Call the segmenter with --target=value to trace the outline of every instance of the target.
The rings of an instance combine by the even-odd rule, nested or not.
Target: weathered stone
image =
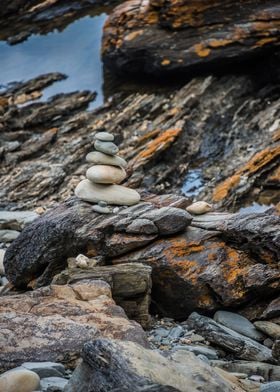
[[[125,178],[126,177],[126,173],[124,169],[123,168],[119,168],[115,166],[101,165],[96,165],[94,166],[93,166],[87,170],[86,175],[87,179],[94,183],[107,184],[118,184],[122,182]]]
[[[94,184],[87,180],[82,180],[75,189],[75,193],[77,197],[85,201],[93,203],[97,203],[101,200],[105,201],[109,204],[118,205],[132,205],[137,204],[140,200],[140,196],[137,191],[118,185],[114,185]]]
[[[5,251],[4,249],[0,249],[0,276],[1,276],[5,275],[4,266],[4,261]]]
[[[40,385],[42,389],[43,392],[47,392],[50,390],[54,390],[57,392],[61,391],[61,392],[65,389],[64,388],[68,382],[68,380],[64,378],[60,377],[46,377],[41,380]]]
[[[256,321],[254,324],[256,328],[263,332],[264,333],[275,339],[280,339],[280,325],[267,321]]]
[[[102,141],[113,141],[114,139],[114,135],[110,133],[106,132],[99,132],[95,134],[95,138]]]
[[[262,316],[264,318],[270,319],[271,318],[280,316],[280,297],[277,298],[271,302],[263,313]]]
[[[174,350],[186,350],[192,352],[196,355],[203,355],[207,357],[209,359],[218,359],[218,355],[217,351],[212,348],[206,346],[200,345],[175,345],[174,348]]]
[[[94,205],[92,208],[93,211],[103,214],[108,214],[112,212],[110,208],[108,207],[103,207],[98,204],[99,205]]]
[[[22,294],[2,297],[0,307],[0,355],[1,371],[20,365],[25,361],[53,361],[60,362],[69,366],[74,366],[80,354],[81,349],[84,343],[99,336],[137,341],[141,344],[147,345],[145,334],[139,324],[128,320],[123,310],[115,304],[111,297],[110,287],[106,282],[98,280],[92,280],[64,286],[54,285]]]
[[[0,390],[4,392],[32,392],[39,388],[40,384],[40,380],[39,376],[35,373],[31,371],[24,369],[20,369],[16,370],[11,370],[5,373],[0,376]]]
[[[4,230],[0,230],[0,242],[7,243],[11,242],[17,238],[19,236],[20,232],[15,230],[11,230],[5,229]]]
[[[154,234],[159,232],[158,228],[152,221],[148,219],[143,219],[140,218],[136,219],[126,227],[126,231],[127,233],[131,233],[138,234],[136,233]]]
[[[110,142],[105,142],[97,140],[96,140],[94,144],[95,149],[100,152],[113,156],[117,154],[119,150],[119,149],[114,143]]]
[[[151,220],[155,224],[158,229],[159,233],[163,235],[168,235],[176,233],[185,229],[191,224],[192,218],[190,214],[180,209],[172,207],[163,207],[157,210],[153,210],[140,215],[140,218]]]
[[[102,152],[95,151],[87,154],[86,159],[87,162],[92,163],[98,165],[109,165],[116,166],[124,168],[127,166],[127,162],[122,158],[118,156],[113,156],[102,153]]]
[[[214,320],[219,323],[243,335],[250,337],[250,338],[261,342],[265,339],[265,336],[257,330],[253,324],[248,320],[246,318],[235,313],[223,311],[217,311],[214,316]]]
[[[267,0],[260,3],[253,1],[246,2],[246,8],[241,1],[230,0],[226,4],[219,0],[214,3],[210,0],[206,0],[201,4],[193,0],[185,1],[178,3],[174,0],[163,2],[159,0],[146,1],[144,5],[139,1],[128,1],[117,7],[108,19],[104,29],[103,42],[103,62],[111,69],[127,73],[146,73],[158,76],[169,73],[187,72],[221,66],[236,61],[240,61],[266,51],[270,47],[276,47],[279,43],[279,38],[276,32],[279,26],[277,18],[279,14],[279,9],[272,0]],[[265,23],[258,23],[261,14],[265,19]]]
[[[261,392],[280,392],[280,381],[277,381],[262,385],[261,384],[260,391]]]
[[[83,361],[75,371],[66,388],[66,392],[81,392],[87,389],[96,392],[115,390],[122,387],[122,391],[133,391],[137,392],[142,391],[144,386],[148,388],[153,384],[165,386],[170,386],[182,392],[202,390],[206,392],[217,392],[222,390],[224,392],[236,391],[240,392],[243,390],[235,385],[235,388],[214,371],[210,366],[197,359],[192,353],[185,352],[183,355],[167,359],[155,351],[147,350],[136,344],[129,342],[117,342],[112,340],[98,339],[85,345],[82,353]]]
[[[21,231],[24,227],[34,221],[39,215],[36,213],[32,211],[0,211],[0,229],[5,229]]]
[[[276,340],[273,345],[272,350],[272,354],[275,359],[280,363],[280,340]]]
[[[280,366],[260,362],[242,361],[238,360],[230,361],[216,360],[212,360],[211,364],[216,367],[220,367],[230,372],[238,372],[245,373],[251,375],[257,374],[262,376],[267,381],[274,381],[279,380],[280,376]]]
[[[208,317],[202,316],[196,313],[192,313],[188,319],[188,324],[200,334],[206,338],[210,342],[234,354],[237,358],[255,361],[262,361],[275,362],[272,356],[271,350],[255,341],[230,329],[229,328],[217,323]]]

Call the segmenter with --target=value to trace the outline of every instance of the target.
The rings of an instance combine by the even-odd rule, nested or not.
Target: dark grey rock
[[[272,354],[275,359],[280,363],[280,339],[278,340],[276,340],[273,345],[272,350]]]
[[[65,373],[65,368],[62,364],[54,362],[25,362],[20,366],[26,369],[30,370],[36,373],[37,373],[40,378],[53,377],[63,377]]]
[[[277,382],[273,382],[261,385],[260,390],[260,392],[280,392],[280,381],[275,381]]]
[[[146,219],[142,219],[138,218],[139,219],[135,219],[132,223],[127,226],[126,231],[128,233],[133,233],[138,234],[142,233],[147,234],[153,234],[158,232],[158,229],[156,225],[150,220]]]
[[[214,320],[219,323],[241,334],[257,341],[263,341],[265,338],[265,336],[257,330],[255,326],[246,318],[238,314],[226,311],[217,311],[214,316]]]

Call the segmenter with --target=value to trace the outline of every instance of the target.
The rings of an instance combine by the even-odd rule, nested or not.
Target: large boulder
[[[213,69],[213,65],[218,66],[250,58],[270,48],[276,47],[279,43],[279,36],[277,32],[279,25],[278,19],[280,10],[273,0],[258,2],[251,0],[244,3],[240,0],[219,1],[207,0],[202,1],[188,0],[179,2],[175,0],[147,0],[143,2],[139,0],[130,0],[117,7],[109,17],[105,25],[103,40],[103,59],[106,65],[115,70],[132,73],[141,72],[158,76],[164,74],[172,72],[181,72],[205,69]]]
[[[84,345],[82,355],[83,361],[75,371],[69,383],[65,388],[65,392],[82,392],[89,391],[93,392],[110,391],[134,392],[147,391],[165,391],[165,389],[156,389],[162,386],[171,387],[166,391],[196,392],[194,391],[215,392],[241,392],[243,389],[237,384],[229,383],[219,375],[209,365],[198,359],[191,353],[185,351],[176,353],[170,358],[166,358],[156,351],[149,350],[131,342],[118,342],[113,340],[101,339],[97,339]]]
[[[50,361],[61,362],[69,366],[75,366],[77,360],[84,343],[96,337],[101,336],[118,339],[131,340],[145,346],[149,346],[145,334],[140,325],[133,321],[129,321],[122,308],[118,307],[112,299],[110,287],[108,283],[98,280],[87,280],[67,285],[53,285],[22,294],[2,296],[0,307],[0,356],[1,370],[6,370],[19,365],[27,361]]]

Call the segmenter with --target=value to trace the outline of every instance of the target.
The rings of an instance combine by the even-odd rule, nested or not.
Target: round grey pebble
[[[102,152],[106,154],[111,155],[113,156],[117,154],[119,150],[118,148],[114,143],[105,141],[96,140],[94,144],[95,149],[100,152]]]
[[[111,213],[111,210],[107,207],[103,207],[99,205],[94,205],[92,208],[93,211],[103,214],[107,214]]]
[[[260,390],[260,392],[280,392],[280,381],[274,381],[276,382],[272,382],[261,385]]]
[[[95,138],[98,140],[103,141],[113,141],[114,139],[114,135],[110,134],[112,133],[104,132],[99,132],[95,134]]]
[[[99,201],[98,204],[100,207],[106,207],[107,206],[107,202],[103,201]]]

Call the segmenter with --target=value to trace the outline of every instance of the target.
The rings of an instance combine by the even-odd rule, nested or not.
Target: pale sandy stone
[[[126,171],[122,168],[121,168],[114,166],[100,165],[96,165],[91,167],[87,170],[86,175],[87,179],[94,183],[107,184],[118,184],[122,182],[125,178],[126,176]]]
[[[185,209],[190,213],[195,215],[199,215],[204,214],[212,210],[212,205],[204,201],[200,201],[193,203]]]
[[[27,370],[23,369],[21,370],[11,370],[2,374],[0,377],[0,391],[5,392],[32,392],[38,389],[40,384],[40,379],[38,375],[34,372]]]
[[[94,184],[87,180],[82,180],[78,185],[75,190],[75,195],[82,200],[87,201],[93,203],[97,203],[102,200],[107,202],[108,204],[119,205],[132,205],[137,204],[140,200],[140,196],[138,192],[133,189],[130,189],[123,186],[117,185],[112,185]]]

